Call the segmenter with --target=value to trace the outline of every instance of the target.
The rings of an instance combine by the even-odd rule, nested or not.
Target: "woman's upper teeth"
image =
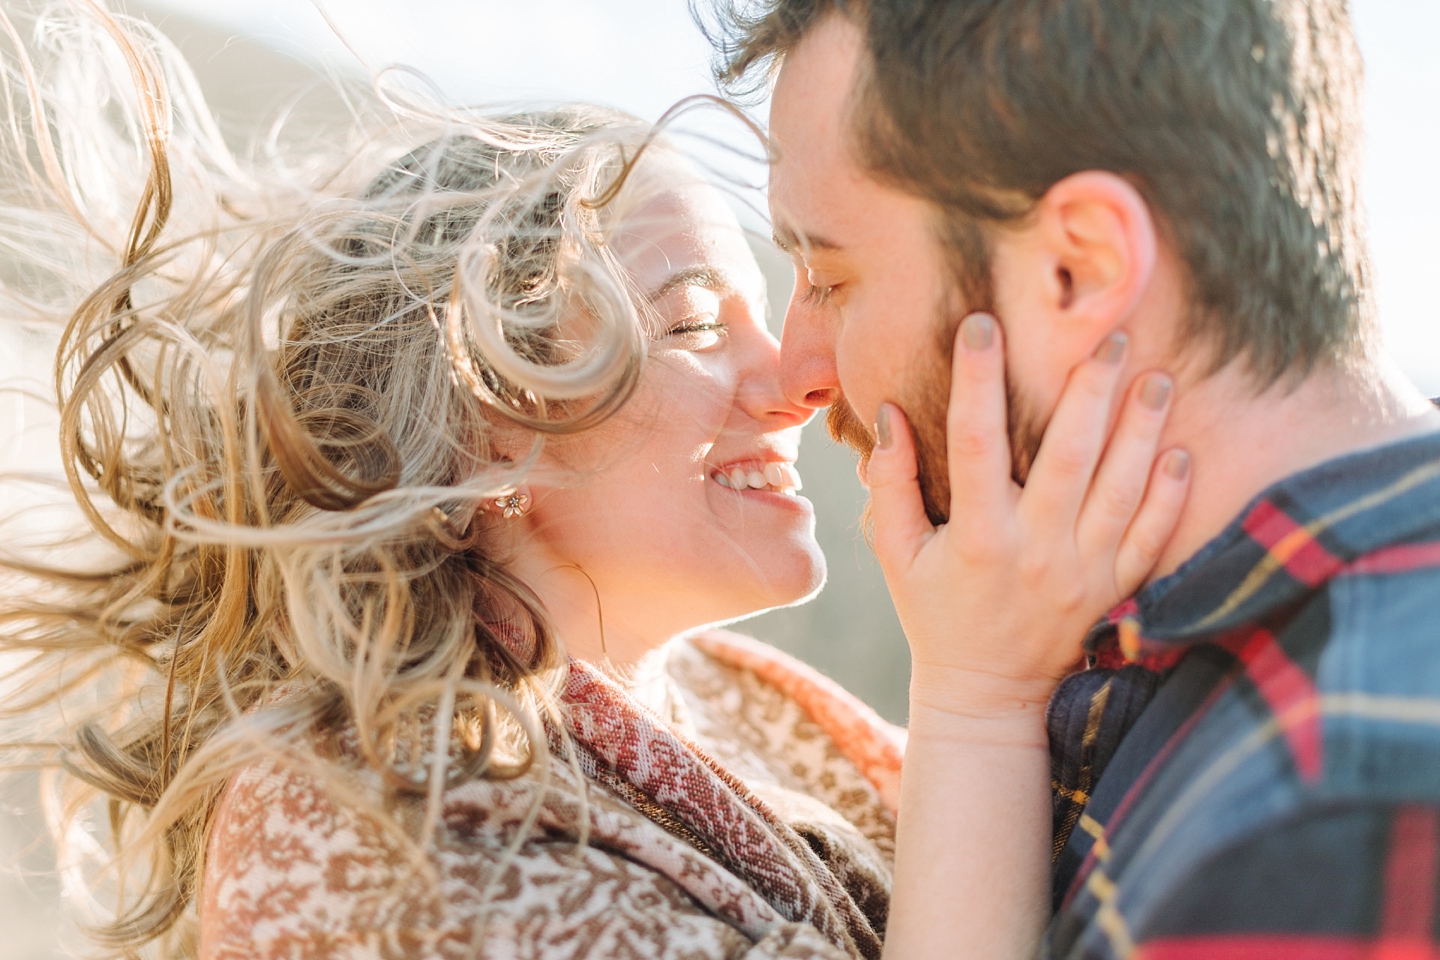
[[[736,490],[773,488],[782,492],[793,493],[802,488],[800,476],[791,463],[771,461],[744,465],[739,464],[726,468],[717,469],[712,477],[723,486]]]

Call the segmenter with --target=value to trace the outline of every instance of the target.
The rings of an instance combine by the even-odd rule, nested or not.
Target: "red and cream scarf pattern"
[[[411,852],[304,774],[275,764],[259,763],[234,777],[216,814],[201,893],[199,954],[207,960],[293,960],[512,957],[748,958],[853,958],[878,956],[889,892],[889,865],[903,735],[819,674],[764,644],[716,631],[675,647],[667,670],[693,717],[669,723],[589,663],[573,662],[561,698],[568,739],[551,734],[552,744],[576,754],[552,760],[547,777],[468,781],[444,792],[439,829],[418,872]],[[589,842],[576,847],[584,823]],[[574,780],[572,760],[585,778]]]
[[[625,691],[584,661],[572,661],[562,699],[568,710],[571,734],[578,749],[581,769],[593,780],[614,774],[672,814],[703,839],[720,863],[743,879],[787,920],[809,923],[850,954],[878,959],[881,943],[876,931],[829,869],[801,837],[735,778],[710,759],[700,747],[686,741],[628,696]]]

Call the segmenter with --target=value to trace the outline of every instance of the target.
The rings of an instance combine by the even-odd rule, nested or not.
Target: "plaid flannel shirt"
[[[1439,432],[1340,458],[1286,479],[1255,500],[1233,524],[1175,573],[1152,584],[1096,627],[1086,641],[1089,668],[1064,680],[1049,707],[1055,801],[1055,914],[1044,945],[1045,957],[1165,960],[1440,959],[1440,606],[1440,436]]]

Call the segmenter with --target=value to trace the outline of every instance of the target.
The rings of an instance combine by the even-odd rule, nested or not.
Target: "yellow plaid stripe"
[[[1108,680],[1092,696],[1087,711],[1086,723],[1081,745],[1081,763],[1076,785],[1070,788],[1052,781],[1055,792],[1069,801],[1070,805],[1052,841],[1052,862],[1057,861],[1075,826],[1083,808],[1089,802],[1089,791],[1093,785],[1093,754],[1103,716],[1110,695],[1112,681]]]
[[[1223,619],[1256,594],[1269,580],[1300,549],[1322,531],[1367,510],[1375,508],[1423,484],[1440,477],[1440,461],[1435,461],[1412,470],[1388,486],[1358,499],[1319,518],[1292,532],[1270,549],[1262,560],[1253,567],[1238,587],[1198,625],[1198,629],[1203,629]]]
[[[1106,840],[1104,826],[1088,814],[1081,814],[1077,825],[1094,839],[1093,849],[1099,861],[1104,862],[1108,860],[1110,855],[1110,849]]]
[[[1118,907],[1118,889],[1115,883],[1109,879],[1098,865],[1086,880],[1086,888],[1099,902],[1096,921],[1109,940],[1113,951],[1119,960],[1126,960],[1135,953],[1135,945],[1127,924]]]

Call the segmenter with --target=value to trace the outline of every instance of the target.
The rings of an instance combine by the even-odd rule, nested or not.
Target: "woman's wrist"
[[[906,742],[906,757],[918,755],[925,745],[948,751],[967,750],[1050,750],[1050,738],[1045,731],[1044,712],[1026,711],[1004,717],[976,717],[939,710],[912,702],[910,709],[909,735]]]
[[[975,742],[1012,742],[1045,737],[1045,711],[1056,684],[1056,679],[1045,677],[1019,679],[992,672],[915,662],[912,666],[909,727],[911,737],[918,735]]]

